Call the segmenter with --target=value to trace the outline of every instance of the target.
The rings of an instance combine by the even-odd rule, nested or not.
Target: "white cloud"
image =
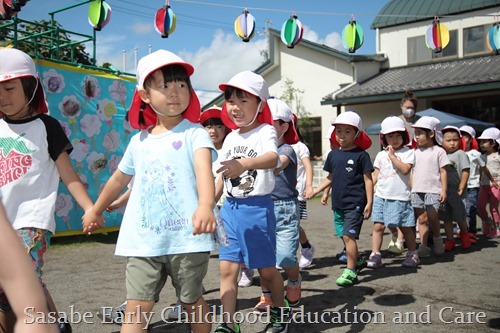
[[[342,41],[342,36],[337,32],[332,32],[327,35],[324,39],[320,38],[316,32],[310,29],[310,27],[304,24],[304,30],[303,39],[319,44],[323,44],[330,47],[338,50],[344,52],[346,51],[343,46]]]
[[[154,28],[152,22],[137,22],[133,24],[128,28],[131,30],[136,34],[143,34],[141,35],[148,34],[154,32]]]

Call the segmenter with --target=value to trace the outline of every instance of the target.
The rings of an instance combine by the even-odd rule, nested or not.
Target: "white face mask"
[[[403,107],[402,109],[402,113],[406,118],[410,118],[414,116],[415,114],[415,110],[410,108],[407,108]]]

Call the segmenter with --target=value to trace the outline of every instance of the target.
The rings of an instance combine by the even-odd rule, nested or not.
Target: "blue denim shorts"
[[[383,223],[387,227],[411,227],[415,226],[415,216],[413,207],[410,201],[392,200],[384,199],[374,195],[374,199],[372,213],[372,221]]]
[[[288,199],[284,200],[274,200],[274,211],[277,223],[276,226],[276,264],[281,267],[286,268],[295,267],[298,261],[296,253],[297,253],[299,242],[300,217],[298,201],[295,199]]]

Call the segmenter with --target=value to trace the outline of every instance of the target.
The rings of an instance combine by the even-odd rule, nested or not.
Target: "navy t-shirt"
[[[332,189],[331,193],[333,210],[350,210],[355,209],[358,205],[362,211],[367,203],[364,179],[364,173],[374,171],[369,155],[366,151],[358,147],[351,150],[344,151],[337,148],[329,152],[328,156],[323,169],[332,174]]]
[[[299,192],[296,190],[297,176],[297,158],[296,154],[294,150],[289,144],[283,144],[278,147],[278,156],[286,156],[290,161],[286,168],[281,171],[275,178],[275,187],[271,195],[273,200],[281,200],[288,199],[297,198]]]

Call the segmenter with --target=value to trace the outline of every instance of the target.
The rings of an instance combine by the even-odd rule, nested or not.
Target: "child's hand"
[[[328,204],[329,193],[326,191],[324,191],[322,195],[321,202],[321,204],[327,206],[325,205],[329,205]]]
[[[104,226],[104,218],[102,215],[98,215],[94,213],[93,209],[89,209],[91,210],[86,211],[83,217],[82,218],[82,222],[83,232],[90,234],[97,229],[105,227]]]
[[[393,156],[395,156],[394,149],[391,145],[387,145],[389,146],[386,146],[386,150],[388,154],[389,158]]]
[[[306,186],[305,190],[303,196],[304,194],[304,198],[308,199],[313,197],[314,195],[314,190],[312,186],[310,185],[308,186]]]
[[[199,205],[194,213],[192,218],[193,224],[193,235],[196,235],[204,233],[211,233],[215,232],[216,226],[215,218],[213,210],[210,206],[206,205]]]
[[[439,202],[442,203],[444,203],[446,200],[447,196],[445,191],[442,191],[440,194]]]
[[[245,167],[241,164],[241,160],[235,159],[232,160],[222,161],[221,164],[222,166],[215,172],[219,173],[223,172],[221,173],[225,176],[224,177],[233,179],[239,176],[245,171]]]
[[[106,210],[106,211],[111,212],[122,207],[124,204],[123,200],[117,199],[110,204]]]
[[[372,205],[368,204],[365,207],[364,211],[363,212],[364,220],[368,220],[370,218],[372,210]]]

